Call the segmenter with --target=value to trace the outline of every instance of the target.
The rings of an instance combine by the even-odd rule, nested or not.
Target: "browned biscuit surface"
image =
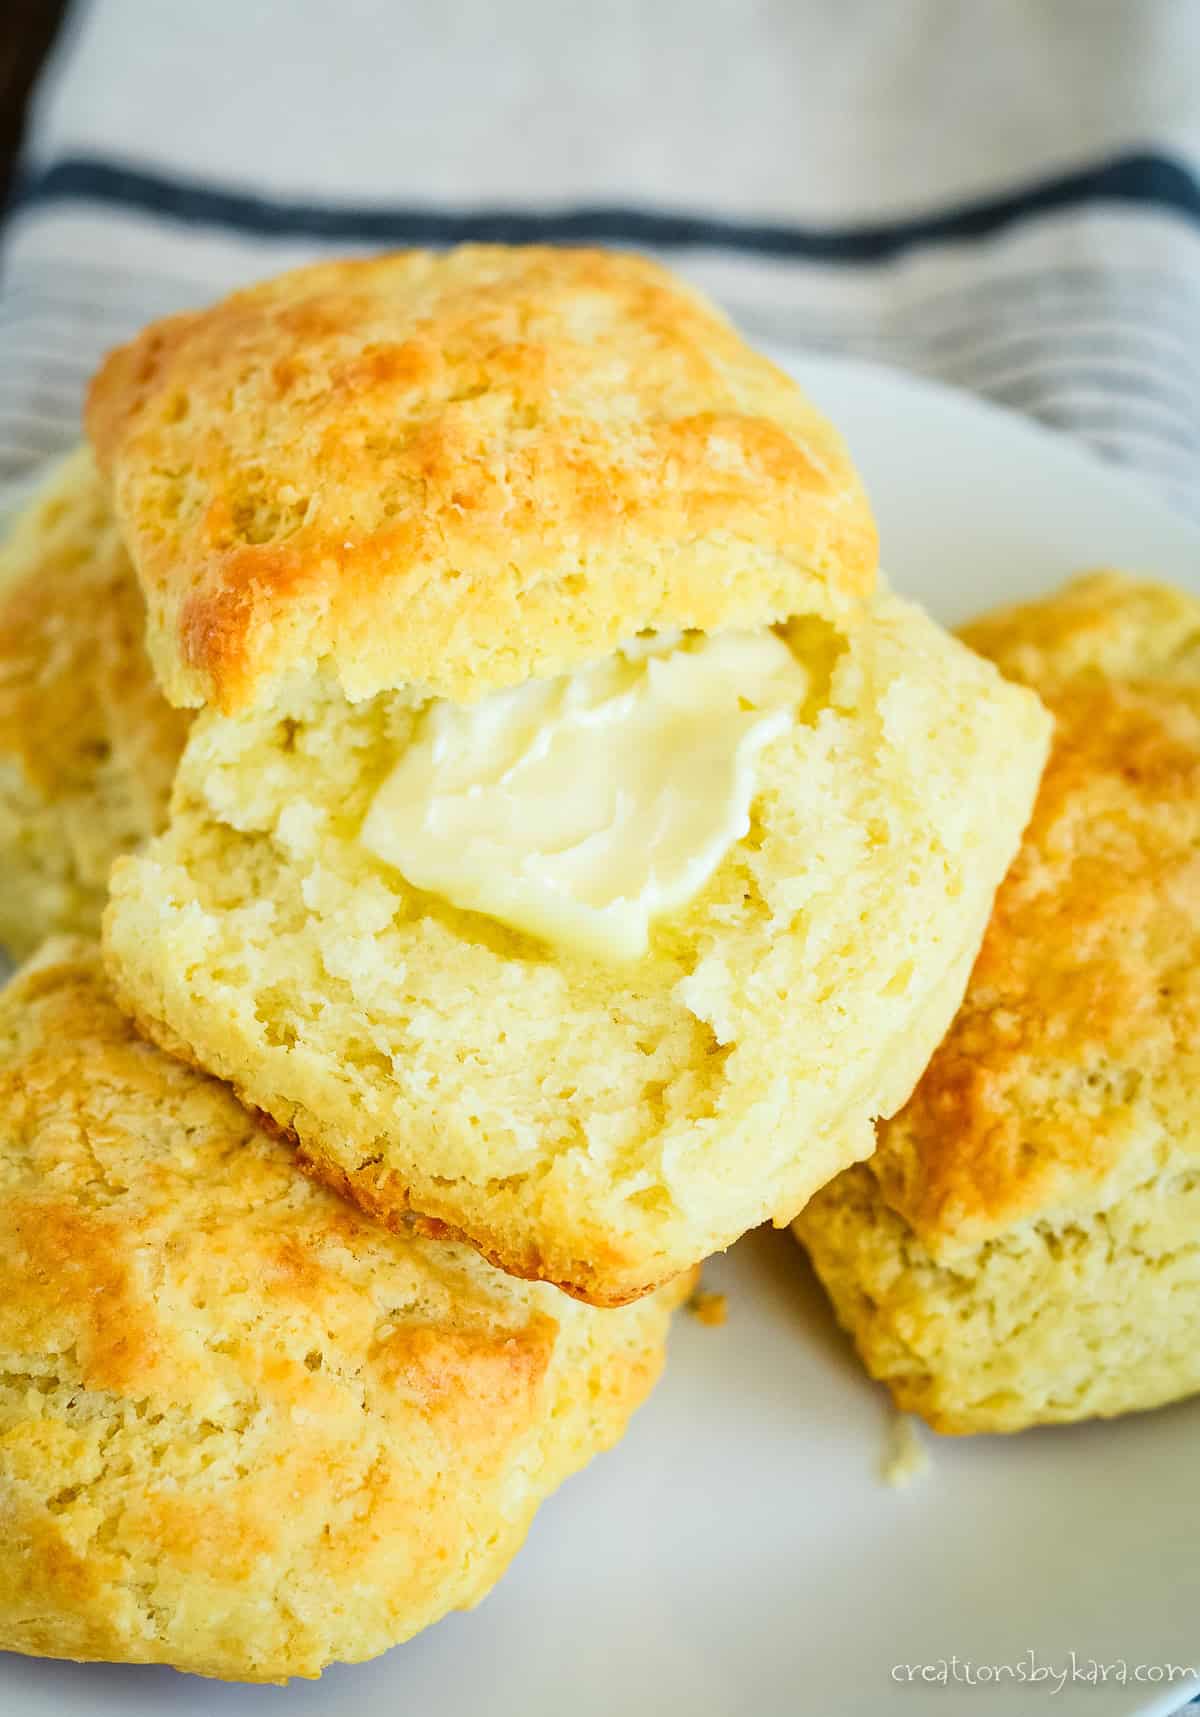
[[[718,312],[652,262],[610,252],[474,246],[439,255],[417,251],[305,268],[235,295],[209,310],[156,324],[108,359],[93,385],[86,420],[150,605],[152,656],[169,697],[180,703],[243,708],[292,667],[323,662],[354,698],[405,684],[458,700],[603,655],[644,627],[755,627],[802,611],[852,617],[873,586],[875,528],[841,439],[788,378],[747,347]]]
[[[890,1382],[900,1401],[946,1429],[990,1429],[1150,1405],[1200,1387],[1200,1112],[1196,1096],[1200,1073],[1200,602],[1162,587],[1103,573],[1076,581],[1057,597],[982,620],[963,634],[1010,674],[1034,685],[1056,718],[1056,738],[1029,830],[998,899],[961,1011],[906,1108],[880,1128],[877,1155],[818,1195],[795,1225],[872,1371]]]
[[[1109,1179],[1129,1148],[1129,1105],[1141,1091],[1179,1104],[1200,1066],[1200,607],[1174,593],[1122,583],[1111,576],[1077,583],[1063,600],[1042,605],[1027,633],[1021,610],[1002,623],[968,629],[966,639],[1035,685],[1056,718],[1056,740],[1022,850],[999,895],[963,1008],[906,1110],[884,1132],[875,1166],[888,1200],[934,1251],[969,1245],[1030,1214],[1061,1205]]]
[[[262,1131],[225,1088],[142,1043],[108,996],[90,943],[52,942],[0,996],[0,1648],[47,1656],[163,1663],[219,1678],[262,1680],[316,1674],[329,1661],[365,1659],[488,1591],[520,1543],[539,1502],[569,1473],[615,1439],[658,1373],[670,1306],[686,1289],[607,1314],[496,1273],[467,1248],[390,1235],[297,1173],[291,1150]]]

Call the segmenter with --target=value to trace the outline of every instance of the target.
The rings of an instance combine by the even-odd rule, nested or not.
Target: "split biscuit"
[[[87,418],[150,609],[150,647],[169,696],[202,703],[164,837],[115,876],[105,944],[120,998],[157,1042],[224,1078],[295,1137],[305,1164],[387,1223],[466,1239],[503,1268],[607,1305],[642,1295],[769,1216],[787,1222],[816,1188],[871,1148],[873,1119],[903,1102],[957,1005],[998,883],[1018,844],[1046,750],[1047,719],[1037,702],[876,583],[874,525],[839,437],[788,378],[747,348],[720,315],[650,262],[603,253],[485,248],[319,265],[151,329],[109,360],[94,384]]]

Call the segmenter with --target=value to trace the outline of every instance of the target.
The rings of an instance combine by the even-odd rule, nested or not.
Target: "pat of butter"
[[[362,844],[416,887],[540,937],[604,958],[632,958],[646,951],[651,921],[681,908],[705,886],[729,848],[748,832],[758,753],[792,724],[809,688],[806,672],[779,636],[767,631],[639,638],[606,659],[564,677],[532,681],[466,706],[435,700],[421,715],[413,738],[375,795],[361,830]]]

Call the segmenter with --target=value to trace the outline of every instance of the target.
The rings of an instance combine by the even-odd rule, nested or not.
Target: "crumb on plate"
[[[709,1327],[721,1327],[727,1322],[727,1296],[722,1293],[698,1289],[689,1302],[689,1309],[700,1322]]]

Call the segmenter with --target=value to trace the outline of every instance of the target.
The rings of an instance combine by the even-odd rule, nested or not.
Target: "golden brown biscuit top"
[[[1200,1087],[1200,602],[1171,590],[1109,573],[1077,580],[1055,597],[982,620],[964,630],[966,640],[1037,689],[1057,719],[1054,746],[1023,847],[1000,892],[961,1010],[905,1110],[880,1128],[880,1148],[871,1164],[887,1200],[935,1251],[970,1246],[1026,1217],[1061,1212],[1083,1194],[1103,1199],[1105,1185],[1161,1166],[1153,1154],[1178,1147],[1200,1156],[1196,1092]]]
[[[53,1361],[99,1404],[116,1395],[168,1416],[180,1432],[225,1426],[251,1410],[289,1446],[302,1442],[312,1460],[311,1484],[337,1483],[321,1466],[342,1443],[391,1423],[396,1470],[416,1457],[412,1437],[450,1436],[463,1470],[511,1446],[545,1411],[541,1383],[566,1321],[589,1314],[549,1291],[512,1282],[460,1247],[393,1237],[299,1174],[290,1148],[261,1131],[224,1086],[172,1060],[139,1039],[104,989],[96,949],[64,938],[45,947],[0,996],[0,1344],[11,1372]],[[146,1499],[161,1509],[163,1535],[186,1530],[187,1498],[167,1484]],[[279,1507],[288,1508],[285,1480],[296,1451],[281,1460]],[[404,1506],[423,1507],[414,1478]],[[265,1468],[255,1481],[261,1490],[275,1481]]]
[[[466,247],[443,255],[416,251],[305,268],[152,327],[108,358],[92,385],[86,421],[149,603],[151,655],[172,701],[239,709],[291,667],[326,667],[354,698],[402,684],[461,700],[602,655],[644,627],[753,627],[806,610],[851,617],[873,586],[875,531],[856,473],[837,434],[788,378],[748,347],[716,311],[657,265],[631,255],[545,248]]]
[[[1200,605],[1195,597],[1170,587],[1108,569],[1079,574],[1051,598],[999,609],[960,628],[958,634],[973,650],[994,660],[1006,676],[1038,688],[1077,676],[1101,676],[1117,680],[1152,680],[1155,684],[1191,686],[1200,681]]]

